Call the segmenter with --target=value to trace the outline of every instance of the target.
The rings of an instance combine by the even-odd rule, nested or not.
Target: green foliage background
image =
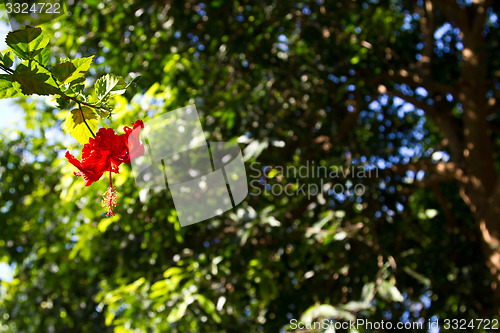
[[[455,182],[438,183],[434,189],[423,186],[410,174],[392,172],[389,167],[380,170],[380,177],[360,180],[368,189],[362,199],[352,195],[343,200],[329,196],[249,196],[237,209],[205,222],[180,228],[169,191],[146,193],[136,186],[127,165],[113,178],[120,196],[115,218],[106,218],[100,202],[107,185],[106,179],[86,188],[62,155],[67,150],[77,154],[83,146],[70,137],[46,140],[47,130],[59,130],[69,110],[57,108],[50,97],[21,97],[18,102],[26,112],[26,131],[4,131],[0,144],[0,261],[16,265],[13,282],[2,281],[0,308],[0,330],[11,332],[273,332],[285,331],[291,317],[386,320],[445,318],[494,318],[498,305],[491,300],[490,277],[480,245],[480,236],[469,208],[460,198]],[[108,72],[125,77],[132,71],[143,75],[136,87],[109,100],[115,107],[112,117],[101,119],[99,125],[119,130],[137,119],[148,120],[159,114],[196,102],[209,141],[235,141],[244,136],[248,164],[299,166],[313,161],[318,165],[348,165],[365,162],[412,163],[445,149],[437,126],[414,107],[406,111],[389,91],[405,90],[389,78],[381,85],[374,76],[389,74],[417,61],[422,34],[412,1],[272,1],[260,4],[249,1],[177,2],[129,0],[120,2],[84,0],[68,7],[69,14],[42,26],[50,37],[51,65],[60,60],[95,56],[87,78],[90,83]],[[460,53],[455,43],[448,42],[448,48],[436,48],[433,74],[442,84],[453,82],[460,68]],[[498,70],[498,42],[491,42],[490,71]],[[498,41],[498,23],[488,25],[488,40]],[[414,148],[414,156],[404,156],[399,147]],[[267,181],[286,183],[294,180],[276,177]],[[489,14],[500,12],[497,4],[489,9]],[[345,123],[353,112],[360,116]],[[421,103],[427,100],[410,92]],[[447,23],[441,15],[440,25]]]

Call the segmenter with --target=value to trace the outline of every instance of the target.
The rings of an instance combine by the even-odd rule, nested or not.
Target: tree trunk
[[[495,304],[500,305],[500,186],[498,183],[494,192],[487,200],[487,204],[488,206],[486,211],[484,217],[479,219],[479,225],[482,237],[483,245],[483,250],[487,260],[487,265],[492,275],[492,288]]]
[[[475,217],[482,236],[482,248],[487,261],[487,265],[492,275],[492,290],[495,303],[500,306],[500,226],[499,222],[500,210],[500,187],[497,183],[497,176],[495,168],[492,140],[489,131],[486,95],[488,87],[486,82],[487,74],[487,55],[485,51],[485,41],[483,35],[483,25],[478,26],[477,21],[471,29],[464,33],[463,43],[464,45],[462,74],[458,89],[458,98],[463,108],[463,126],[464,142],[463,157],[466,167],[466,175],[462,181],[462,197],[469,206]]]

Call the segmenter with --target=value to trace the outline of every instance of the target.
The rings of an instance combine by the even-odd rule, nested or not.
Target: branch
[[[440,117],[438,109],[433,106],[426,103],[412,96],[409,96],[400,91],[396,89],[391,89],[388,93],[400,98],[413,105],[417,108],[421,109],[430,117],[434,119]]]
[[[82,117],[83,120],[88,129],[91,133],[94,138],[96,137],[95,135],[86,121],[84,115],[82,108],[80,103],[78,103],[79,109],[81,113]]]
[[[332,230],[327,230],[315,228],[306,228],[306,232],[312,234],[326,234],[324,235],[332,234],[336,234],[340,232],[351,232],[359,230],[363,228],[365,223],[359,222],[358,223],[344,227],[345,228],[339,228]]]
[[[109,111],[109,110],[104,107],[87,103],[83,101],[81,101],[74,97],[69,96],[65,94],[61,91],[61,96],[65,98],[73,101],[79,105],[81,111],[81,106],[80,104],[96,109],[104,110]],[[35,62],[41,67],[45,69],[50,72],[50,75],[54,81],[55,83],[59,82],[59,81],[49,69],[34,58],[33,59],[29,59],[29,61],[33,61]],[[82,113],[82,118],[83,116],[83,111]],[[111,114],[112,113],[108,114],[111,115]]]
[[[4,70],[5,72],[9,74],[13,74],[14,72],[13,70],[7,67],[2,64],[0,64],[0,69]]]
[[[403,69],[396,73],[392,72],[379,74],[377,77],[380,81],[391,80],[398,84],[405,84],[409,86],[414,89],[421,87],[427,90],[429,94],[436,93],[440,93],[445,95],[449,93],[456,96],[456,91],[454,87],[450,85],[438,82],[428,79],[423,79],[419,74],[410,72],[409,70]]]
[[[428,178],[432,181],[423,184],[431,185],[438,182],[447,181],[457,180],[464,183],[468,182],[468,177],[464,173],[462,169],[458,167],[455,163],[451,162],[441,162],[435,163],[429,159],[421,159],[416,161],[405,164],[393,164],[390,170],[398,174],[403,174],[408,171],[412,171],[417,172],[421,170],[425,171],[432,176]]]

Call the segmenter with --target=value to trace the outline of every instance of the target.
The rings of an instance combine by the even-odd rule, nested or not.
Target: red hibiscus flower
[[[68,152],[66,152],[65,156],[71,164],[79,169],[73,173],[77,176],[81,176],[87,186],[100,179],[105,171],[109,171],[110,183],[108,189],[103,196],[103,207],[108,207],[108,212],[105,216],[114,216],[111,206],[117,206],[117,195],[112,184],[111,172],[119,173],[119,165],[122,163],[130,163],[133,158],[144,155],[144,147],[139,139],[140,130],[144,127],[143,122],[139,120],[132,124],[134,128],[124,127],[125,134],[117,135],[112,128],[100,128],[95,137],[89,139],[89,143],[85,144],[82,150],[82,160],[80,161]]]

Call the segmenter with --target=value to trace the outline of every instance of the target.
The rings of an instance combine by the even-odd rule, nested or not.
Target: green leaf
[[[79,143],[84,144],[89,142],[89,139],[92,135],[88,127],[91,129],[94,134],[97,132],[98,126],[97,116],[95,112],[92,108],[86,106],[82,106],[81,109],[77,108],[74,109],[69,112],[64,123],[62,125],[62,129],[67,133],[74,137]]]
[[[47,49],[42,49],[37,55],[33,57],[33,59],[43,66],[47,66],[50,60],[51,56],[50,51]]]
[[[403,269],[406,273],[414,278],[419,282],[423,284],[428,287],[431,285],[431,280],[423,275],[418,273],[414,270],[407,266],[406,265]]]
[[[141,77],[141,75],[138,75],[132,78],[132,79],[128,84],[122,77],[112,74],[106,74],[100,78],[96,81],[95,88],[96,94],[100,102],[106,101],[111,95],[122,94],[133,84],[138,81]]]
[[[68,61],[63,62],[55,65],[51,67],[51,71],[57,80],[61,83],[65,81],[65,79],[69,78],[71,75],[76,69],[72,62],[68,60]]]
[[[74,80],[70,83],[70,87],[80,86],[84,86],[84,84],[86,80],[84,77],[80,77],[80,78]]]
[[[61,96],[57,97],[59,98],[56,98],[57,107],[62,110],[67,109],[69,105],[69,103],[67,99]]]
[[[67,60],[59,64],[55,65],[51,68],[51,71],[59,82],[62,84],[69,83],[81,78],[82,78],[89,69],[92,63],[93,56],[90,57],[80,58],[72,60]]]
[[[19,89],[20,87],[19,83],[15,82],[12,81],[12,77],[9,75],[4,74],[0,74],[0,99],[19,97],[23,95]]]
[[[365,284],[362,289],[362,293],[361,297],[365,303],[367,303],[371,302],[372,299],[374,294],[375,288],[375,284],[374,282],[370,282],[366,284]]]
[[[31,59],[41,52],[48,45],[49,41],[49,36],[43,32],[41,28],[36,28],[30,27],[25,29],[9,32],[6,38],[6,42],[8,46],[12,49],[17,56],[25,60]]]
[[[79,58],[71,60],[71,61],[76,68],[76,70],[69,78],[65,80],[65,83],[74,81],[75,80],[82,77],[90,68],[91,67],[94,56],[93,54],[92,56],[88,57]]]
[[[179,321],[184,315],[187,309],[188,305],[185,301],[184,301],[177,304],[176,304],[167,317],[166,320],[169,323],[173,323]]]
[[[388,281],[382,281],[378,288],[378,292],[380,296],[384,299],[391,301],[398,302],[402,302],[404,299],[402,295],[398,289]]]
[[[136,75],[132,77],[132,79],[127,85],[125,88],[126,89],[128,88],[133,84],[137,82],[141,79],[142,75],[138,74],[136,74]]]
[[[339,319],[349,320],[350,321],[355,320],[355,316],[348,312],[330,305],[328,304],[317,304],[319,305],[314,305],[310,307],[303,313],[300,320],[306,323],[310,323],[319,318],[324,319],[332,318]]]
[[[215,322],[220,323],[221,319],[216,310],[215,304],[210,300],[204,296],[200,294],[196,294],[198,295],[195,295],[196,300],[197,300],[206,312],[208,314],[213,318]]]
[[[168,269],[163,273],[163,277],[168,278],[174,275],[179,275],[183,272],[181,268],[177,267],[172,267]]]
[[[96,95],[100,101],[107,100],[113,91],[115,94],[122,94],[128,86],[124,79],[122,77],[111,74],[106,74],[97,80],[95,86]]]
[[[350,312],[358,312],[360,311],[369,309],[373,307],[371,304],[363,301],[350,301],[341,307],[343,309]]]
[[[124,287],[123,286],[123,291],[129,294],[134,294],[140,286],[141,287],[146,281],[147,280],[143,277],[140,278]],[[118,220],[119,218],[117,217],[116,216],[114,220]]]
[[[24,62],[17,67],[12,76],[14,81],[20,82],[22,92],[27,95],[37,94],[40,95],[62,94],[57,84],[52,77],[50,72],[36,63],[27,64],[27,62]]]
[[[74,109],[71,111],[73,119],[74,124],[73,128],[81,124],[85,121],[93,119],[97,119],[97,116],[95,112],[92,108],[86,106],[82,106],[81,109]]]
[[[3,57],[3,61],[2,61],[5,67],[10,68],[13,64],[14,60],[14,56],[13,56],[12,52],[9,51],[5,53]]]
[[[85,77],[81,77],[67,84],[63,85],[60,86],[61,90],[63,91],[66,96],[75,97],[77,96],[77,93],[84,94],[85,83],[86,81]]]
[[[273,169],[268,173],[268,177],[266,177],[270,179],[274,178],[275,175],[278,174],[278,170],[277,169]]]

